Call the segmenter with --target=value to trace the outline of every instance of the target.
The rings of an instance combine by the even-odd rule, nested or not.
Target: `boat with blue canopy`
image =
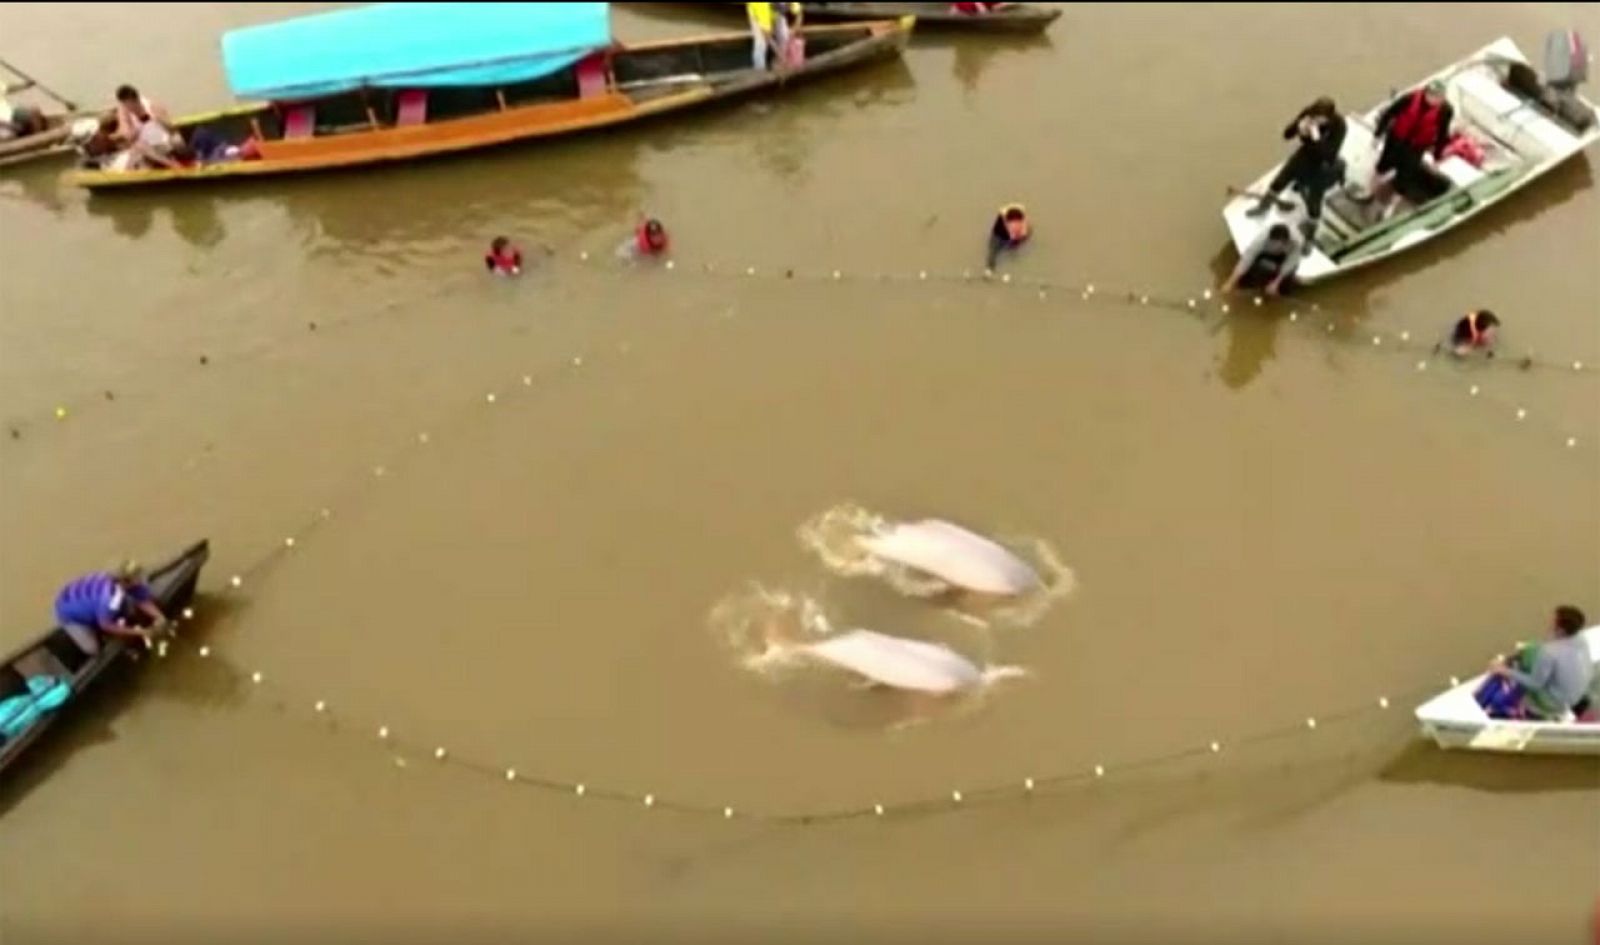
[[[231,90],[250,104],[177,121],[170,168],[126,152],[72,172],[71,182],[96,191],[240,179],[410,160],[607,127],[734,97],[781,90],[799,81],[902,54],[914,25],[914,18],[804,28],[794,46],[795,55],[770,69],[755,69],[748,32],[621,46],[612,38],[608,3],[390,3],[358,7],[230,31],[221,38],[224,68]]]

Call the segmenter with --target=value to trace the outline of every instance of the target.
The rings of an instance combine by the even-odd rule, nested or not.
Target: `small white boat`
[[[1417,708],[1415,714],[1425,735],[1432,738],[1441,748],[1540,754],[1600,755],[1600,721],[1539,722],[1491,719],[1476,701],[1474,694],[1487,677],[1486,673],[1466,681],[1431,699]],[[1587,644],[1591,659],[1600,668],[1600,624],[1581,631],[1580,638]]]
[[[1380,209],[1353,196],[1370,182],[1383,142],[1375,133],[1378,118],[1392,98],[1359,115],[1347,115],[1347,133],[1340,154],[1346,165],[1346,186],[1332,188],[1325,197],[1321,223],[1296,272],[1297,281],[1310,285],[1390,257],[1454,228],[1501,201],[1600,140],[1600,110],[1573,90],[1557,92],[1529,72],[1528,59],[1511,39],[1503,38],[1407,88],[1415,88],[1435,80],[1442,82],[1455,116],[1453,126],[1485,149],[1481,168],[1454,154],[1437,163],[1437,171],[1451,183],[1448,191],[1435,199],[1382,216]],[[1236,248],[1242,253],[1268,227],[1280,221],[1298,225],[1306,210],[1292,187],[1269,213],[1254,217],[1247,215],[1279,169],[1275,167],[1224,206],[1223,217]],[[1506,81],[1514,67],[1523,81]],[[1548,106],[1559,97],[1564,103],[1560,110]]]

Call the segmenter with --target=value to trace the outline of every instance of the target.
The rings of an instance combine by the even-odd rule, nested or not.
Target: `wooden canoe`
[[[964,14],[954,10],[952,4],[935,2],[823,3],[802,3],[803,22],[836,21],[872,21],[914,16],[921,31],[1027,34],[1042,32],[1061,16],[1061,9],[1034,3],[1013,3],[982,15]],[[676,5],[718,9],[729,14],[745,15],[743,3],[706,2]]]
[[[118,171],[80,169],[69,174],[70,182],[100,193],[151,186],[221,182],[279,174],[302,173],[418,159],[548,137],[600,129],[754,93],[780,90],[791,84],[903,53],[916,20],[908,16],[899,20],[805,27],[805,63],[783,71],[758,71],[751,67],[751,41],[746,31],[613,48],[552,75],[514,86],[434,89],[427,92],[425,119],[403,117],[402,92],[363,88],[287,108],[274,104],[251,104],[175,122],[190,137],[201,128],[228,142],[256,136],[261,158],[189,168]],[[295,118],[313,108],[314,124]],[[286,128],[298,125],[304,131],[285,137]]]
[[[0,701],[31,695],[29,679],[51,677],[68,682],[70,693],[65,704],[42,714],[13,738],[6,739],[0,732],[0,774],[13,763],[66,711],[81,698],[83,692],[126,652],[128,644],[118,638],[103,638],[100,652],[92,657],[85,654],[60,627],[54,627],[11,654],[0,665]],[[151,573],[148,582],[158,605],[170,616],[176,616],[193,598],[199,573],[209,557],[209,542],[200,541]]]
[[[23,137],[0,141],[0,168],[9,167],[50,159],[65,159],[76,152],[69,138],[72,123],[78,116],[55,113],[45,115],[47,126],[43,131]]]
[[[920,27],[927,30],[956,30],[976,32],[1021,33],[1042,32],[1061,16],[1061,9],[1034,3],[1012,3],[985,14],[975,15],[956,12],[950,3],[924,2],[891,3],[802,3],[803,19],[807,22],[826,20],[877,20],[909,15],[916,17]]]

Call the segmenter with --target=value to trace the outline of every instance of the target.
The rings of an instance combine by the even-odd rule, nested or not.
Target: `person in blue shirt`
[[[96,655],[100,649],[99,633],[128,638],[148,639],[153,631],[131,624],[127,618],[140,612],[156,627],[164,625],[166,618],[154,600],[143,570],[137,562],[127,560],[114,572],[98,572],[81,577],[67,584],[59,593],[55,602],[56,619],[81,650],[90,655]]]

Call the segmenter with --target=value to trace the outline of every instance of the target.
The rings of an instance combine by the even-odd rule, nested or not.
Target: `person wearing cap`
[[[154,600],[141,566],[131,559],[112,572],[97,572],[75,579],[61,590],[55,601],[55,618],[78,647],[88,655],[96,655],[100,649],[99,633],[126,638],[149,638],[151,631],[130,624],[126,618],[134,612],[143,613],[156,627],[162,625],[166,618]]]
[[[1450,129],[1455,113],[1447,100],[1444,83],[1433,81],[1423,87],[1399,96],[1379,116],[1375,131],[1383,137],[1382,149],[1375,169],[1379,179],[1392,182],[1393,188],[1412,203],[1421,203],[1438,196],[1448,189],[1449,182],[1429,168],[1429,164],[1440,159],[1450,140]]]

